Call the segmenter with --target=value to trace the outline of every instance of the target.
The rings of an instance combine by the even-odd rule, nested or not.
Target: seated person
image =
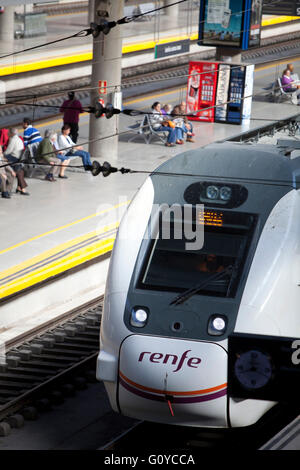
[[[17,128],[10,128],[9,131],[9,138],[8,145],[4,153],[4,159],[8,162],[12,164],[13,170],[17,178],[18,184],[16,192],[22,195],[29,195],[29,193],[24,189],[28,186],[25,180],[24,175],[24,170],[22,165],[20,162],[20,158],[23,152],[24,147],[22,139],[18,136],[18,132]]]
[[[81,157],[83,164],[85,170],[87,171],[92,168],[92,164],[89,152],[83,150],[82,146],[77,146],[72,140],[69,135],[72,127],[68,124],[64,124],[61,130],[61,133],[58,138],[58,149],[61,151],[56,155],[61,161],[65,161],[73,157]]]
[[[23,125],[24,133],[23,135],[24,139],[24,143],[25,149],[28,145],[32,145],[32,144],[36,145],[43,140],[42,139],[42,138],[39,131],[35,128],[32,125],[32,121],[28,118],[24,118],[23,121]]]
[[[218,261],[217,256],[214,254],[206,254],[204,258],[197,266],[197,270],[203,272],[214,273],[218,273],[224,270],[224,266],[220,265]]]
[[[172,105],[168,104],[165,104],[161,109],[161,111],[162,115],[166,115],[170,116],[171,114],[172,109]]]
[[[161,103],[157,102],[156,102],[151,107],[152,111],[152,115],[149,116],[150,120],[152,126],[155,131],[167,131],[168,133],[167,141],[165,144],[166,146],[171,147],[175,146],[175,143],[177,135],[176,128],[171,127],[168,125],[168,121],[166,120],[165,119],[161,111]]]
[[[12,190],[14,178],[16,175],[14,171],[10,166],[8,166],[0,168],[0,190],[2,198],[11,198],[10,194]],[[3,160],[0,160],[2,162],[3,164]]]
[[[187,115],[186,117],[187,111],[186,112],[187,106],[185,101],[181,101],[178,106],[181,114],[184,120],[185,124],[187,128],[191,134],[191,136],[194,136],[192,123],[189,121]]]
[[[282,86],[284,91],[287,92],[296,92],[297,90],[297,97],[300,92],[300,84],[298,85],[293,85],[294,80],[291,77],[291,73],[289,69],[285,69],[282,75],[281,80]]]
[[[69,163],[70,159],[65,159],[62,163],[59,158],[55,157],[58,152],[55,146],[57,139],[57,135],[55,131],[45,130],[44,139],[40,143],[36,153],[36,160],[40,163],[49,164],[48,172],[44,180],[51,181],[55,181],[54,177],[67,178],[64,174],[65,168]]]
[[[2,151],[5,151],[7,147],[9,139],[9,132],[7,128],[4,128],[0,129],[0,146],[2,147]]]
[[[298,74],[294,72],[294,65],[292,63],[288,63],[286,69],[289,70],[290,70],[290,75],[294,82],[295,81],[299,81],[299,79]]]
[[[184,141],[183,137],[185,132],[187,136],[186,141],[189,142],[195,142],[192,138],[192,132],[191,132],[189,123],[185,121],[184,116],[181,115],[185,113],[183,113],[181,108],[180,105],[176,105],[172,111],[172,115],[176,118],[173,120],[178,128],[178,137],[180,141],[175,143],[183,143]]]

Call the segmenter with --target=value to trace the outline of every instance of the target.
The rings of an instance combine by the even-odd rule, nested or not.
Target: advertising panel
[[[250,27],[249,42],[249,47],[259,46],[260,44],[261,22],[262,14],[262,10],[263,0],[252,0],[251,11]]]
[[[204,5],[205,10],[204,14],[203,33],[202,44],[206,45],[210,44],[234,47],[240,47],[241,41],[242,19],[243,13],[242,13],[244,1],[238,0],[205,0]]]
[[[246,66],[245,81],[244,91],[243,96],[244,97],[243,101],[243,105],[242,118],[243,122],[250,119],[251,115],[252,99],[253,92],[254,74],[254,64],[253,64]]]
[[[243,101],[244,91],[245,73],[246,67],[235,65],[231,67],[231,72],[229,88],[229,92],[228,101],[229,99],[227,118],[227,122],[231,123],[240,124],[242,120]]]
[[[200,88],[200,80],[202,69],[202,62],[190,62],[189,69],[188,83],[187,90],[187,113],[192,115],[197,116],[199,107],[198,105]]]
[[[246,51],[250,47],[257,47],[260,43],[260,35],[262,8],[263,0],[203,0],[200,9],[199,32],[199,45],[209,45],[238,48]]]
[[[190,65],[187,100],[187,112],[195,115],[193,119],[210,122],[214,121],[214,110],[216,87],[218,75],[218,64],[209,62],[191,62]]]
[[[230,65],[220,64],[219,67],[218,79],[216,95],[215,108],[215,122],[221,121],[226,122],[227,114],[227,109],[228,93],[230,77]]]

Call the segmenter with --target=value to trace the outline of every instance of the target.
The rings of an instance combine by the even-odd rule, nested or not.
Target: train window
[[[161,236],[162,232],[161,227],[158,231],[157,237],[153,242],[145,261],[139,281],[138,287],[148,289],[174,291],[180,292],[203,283],[204,287],[199,291],[199,295],[207,295],[227,297],[234,297],[241,273],[247,254],[253,231],[255,216],[235,213],[226,214],[222,212],[223,224],[204,224],[204,244],[200,250],[186,250],[186,243],[190,241],[183,236],[180,240],[171,237],[167,240]],[[225,270],[224,276],[214,276],[213,273],[220,273]],[[231,267],[233,269],[225,269]]]

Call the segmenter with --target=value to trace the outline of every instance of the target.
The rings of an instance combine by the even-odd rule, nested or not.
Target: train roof
[[[267,145],[252,143],[242,143],[225,142],[221,143],[216,143],[180,154],[169,160],[160,166],[153,174],[163,172],[194,176],[211,176],[212,178],[225,177],[229,178],[254,179],[272,181],[284,184],[289,183],[296,187],[300,187],[300,152],[292,159],[292,155],[294,148],[290,149],[288,144],[274,145]],[[292,146],[293,148],[292,140],[290,140]]]

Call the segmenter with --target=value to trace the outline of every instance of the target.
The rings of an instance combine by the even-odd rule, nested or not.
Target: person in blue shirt
[[[42,138],[39,131],[37,129],[32,126],[32,121],[27,117],[23,119],[23,124],[24,134],[23,134],[25,149],[28,145],[32,144],[36,144],[42,141]]]

